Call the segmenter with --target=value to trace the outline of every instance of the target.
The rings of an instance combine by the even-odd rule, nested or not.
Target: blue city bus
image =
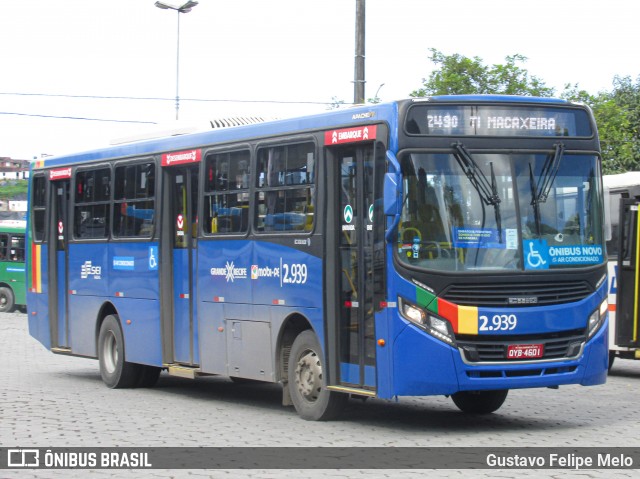
[[[98,359],[103,380],[109,388],[154,386],[162,369],[176,376],[222,375],[234,379],[282,383],[284,405],[291,405],[307,421],[336,418],[350,398],[450,395],[458,408],[469,413],[492,413],[502,405],[509,389],[604,384],[607,373],[607,266],[604,252],[603,197],[599,141],[591,110],[563,100],[504,96],[440,96],[343,109],[306,117],[238,126],[119,145],[94,151],[51,158],[34,165],[30,178],[28,311],[30,334],[54,353]]]

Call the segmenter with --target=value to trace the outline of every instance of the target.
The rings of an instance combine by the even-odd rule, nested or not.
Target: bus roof
[[[474,94],[472,95],[445,95],[429,97],[429,100],[447,102],[475,102],[520,103],[537,103],[567,105],[572,103],[563,99],[544,97],[506,95],[484,94]]]
[[[190,149],[240,140],[248,140],[325,128],[332,129],[339,127],[360,124],[364,121],[371,122],[387,120],[392,131],[397,131],[396,114],[401,104],[415,102],[443,102],[473,103],[477,102],[510,103],[524,103],[560,105],[571,105],[566,100],[525,96],[493,95],[446,95],[421,98],[406,99],[388,103],[360,105],[312,115],[239,126],[210,130],[116,145],[93,150],[51,157],[33,162],[32,169],[38,169],[118,158],[153,155],[164,152],[179,151],[183,149]]]
[[[609,175],[603,175],[603,185],[611,190],[620,189],[631,187],[636,187],[640,186],[640,171],[636,171],[632,172],[628,172],[619,174]]]

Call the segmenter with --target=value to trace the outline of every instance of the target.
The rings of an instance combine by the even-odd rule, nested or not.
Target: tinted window
[[[315,170],[315,145],[310,142],[295,144],[262,148],[258,150],[257,158],[258,159],[256,185],[258,189],[256,195],[256,212],[255,225],[257,230],[266,232],[311,231],[313,227],[315,204],[314,174]]]
[[[152,237],[155,214],[155,164],[151,162],[117,166],[115,170],[113,222],[113,232],[115,237]]]

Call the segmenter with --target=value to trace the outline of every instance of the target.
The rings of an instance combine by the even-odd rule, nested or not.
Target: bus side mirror
[[[398,175],[391,173],[386,173],[384,181],[384,213],[388,216],[395,216],[400,214],[399,205],[402,203],[399,200],[399,186],[398,188],[399,180]]]
[[[401,196],[401,176],[396,173],[386,173],[384,180],[384,214],[393,218],[385,234],[385,239],[389,242],[393,242],[396,230],[400,222],[402,201]]]

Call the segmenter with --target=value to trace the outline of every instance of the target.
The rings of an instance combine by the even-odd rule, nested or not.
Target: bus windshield
[[[597,179],[597,156],[566,153],[560,143],[554,151],[535,153],[505,153],[469,152],[459,142],[450,153],[410,152],[400,156],[405,192],[397,248],[401,261],[414,267],[441,271],[532,270],[590,266],[604,261],[599,183]]]

